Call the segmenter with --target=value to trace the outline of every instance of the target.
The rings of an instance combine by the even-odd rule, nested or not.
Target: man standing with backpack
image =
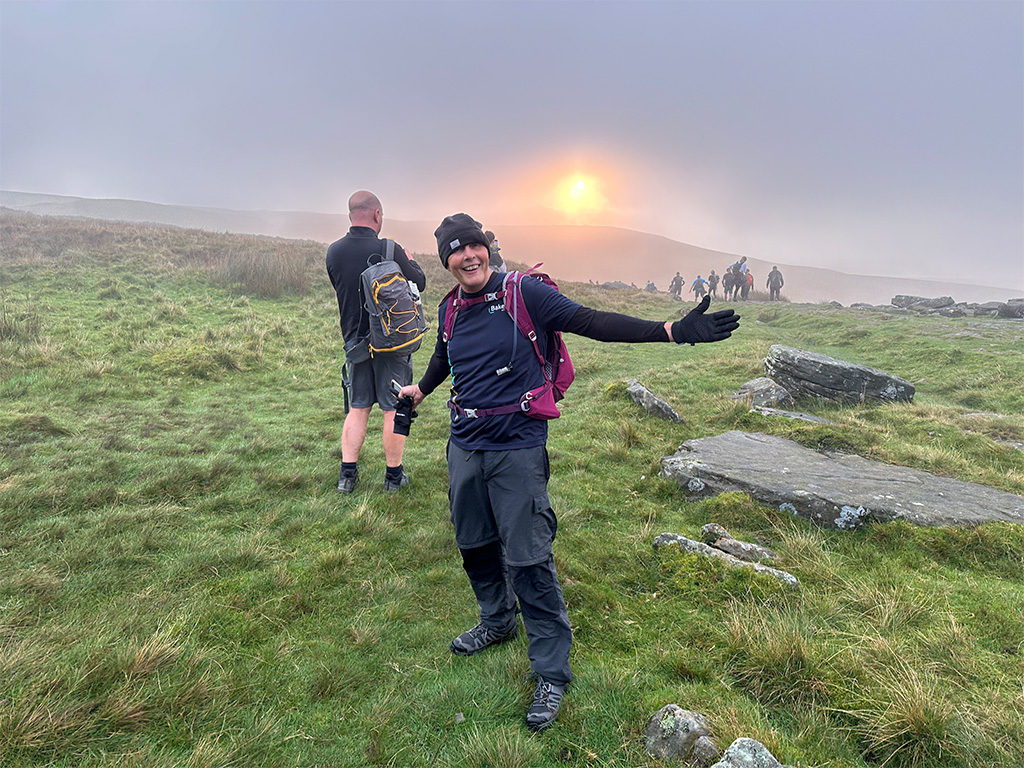
[[[447,450],[450,511],[458,547],[480,610],[480,623],[451,641],[452,653],[468,656],[517,636],[517,597],[528,638],[530,663],[538,681],[525,719],[530,730],[542,730],[555,722],[571,675],[569,664],[572,631],[551,553],[557,524],[548,496],[547,420],[557,416],[557,409],[534,406],[533,393],[549,390],[556,373],[546,372],[539,362],[560,339],[552,334],[564,331],[603,341],[699,343],[725,340],[740,325],[733,309],[707,314],[708,299],[677,322],[650,321],[580,306],[543,280],[527,275],[493,273],[489,268],[487,242],[480,224],[463,212],[446,217],[435,231],[440,260],[459,285],[439,309],[439,331],[434,353],[420,382],[400,390],[416,406],[451,375],[451,432]],[[525,321],[510,315],[526,313],[537,345],[520,330]],[[509,291],[519,292],[514,302],[509,300]]]
[[[712,269],[707,279],[708,287],[708,294],[710,298],[717,299],[717,287],[720,281],[720,277],[716,274],[715,270]]]
[[[383,218],[380,200],[370,191],[358,191],[349,198],[349,217],[352,225],[347,235],[328,246],[326,268],[337,295],[342,333],[346,350],[345,378],[350,406],[342,431],[342,464],[337,489],[339,493],[353,493],[358,480],[358,457],[365,438],[371,408],[376,402],[385,416],[382,439],[386,463],[384,491],[395,492],[410,482],[403,469],[402,459],[406,437],[394,432],[396,399],[389,386],[392,379],[403,385],[412,381],[411,353],[370,357],[368,343],[370,317],[364,304],[360,278],[373,256],[387,253],[386,241],[379,238]],[[393,258],[404,276],[423,291],[426,283],[422,269],[396,244],[393,250]]]
[[[777,266],[773,266],[771,271],[768,276],[766,283],[766,287],[768,287],[770,295],[769,300],[774,301],[780,300],[780,291],[784,284],[784,280],[782,275]]]
[[[699,274],[690,286],[690,291],[693,292],[697,301],[703,298],[707,292],[707,282]]]
[[[678,271],[677,272],[670,282],[669,290],[675,300],[681,300],[681,292],[684,282],[684,280]]]

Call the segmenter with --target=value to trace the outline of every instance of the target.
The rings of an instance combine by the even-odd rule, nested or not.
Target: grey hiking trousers
[[[500,451],[466,451],[449,442],[448,449],[450,511],[458,546],[463,556],[463,563],[479,605],[481,623],[500,632],[514,623],[517,597],[528,637],[531,669],[547,681],[565,686],[572,678],[568,660],[573,636],[552,555],[552,545],[558,525],[547,495],[549,465],[545,447]]]

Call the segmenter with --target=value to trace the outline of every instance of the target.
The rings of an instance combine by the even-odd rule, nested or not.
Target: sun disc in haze
[[[575,175],[565,179],[559,184],[556,207],[568,215],[572,221],[585,222],[598,215],[608,205],[604,196],[600,191],[600,184],[596,179]]]

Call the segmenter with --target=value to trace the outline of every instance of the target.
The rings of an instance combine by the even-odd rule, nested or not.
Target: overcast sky
[[[502,224],[567,222],[623,226],[718,250],[863,274],[929,277],[1024,288],[1024,1],[956,2],[299,2],[0,2],[0,189],[226,208],[343,212],[350,192],[365,187],[381,196],[386,218],[435,220],[464,209],[498,231]]]

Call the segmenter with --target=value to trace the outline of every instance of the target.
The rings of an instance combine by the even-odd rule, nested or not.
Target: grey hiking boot
[[[512,624],[510,629],[503,631],[497,631],[481,624],[461,634],[453,640],[450,647],[452,652],[458,655],[468,656],[479,652],[491,646],[505,642],[515,637],[518,632],[518,622]]]
[[[353,492],[358,482],[358,470],[355,474],[351,475],[340,474],[339,481],[337,487],[337,492],[340,493],[349,494]]]
[[[410,478],[408,474],[403,473],[399,480],[392,480],[386,474],[384,481],[384,490],[388,493],[393,493],[410,484]]]
[[[526,714],[526,720],[528,728],[533,731],[540,731],[552,725],[558,716],[564,693],[566,687],[553,684],[538,676],[537,685],[533,696],[533,700]]]

